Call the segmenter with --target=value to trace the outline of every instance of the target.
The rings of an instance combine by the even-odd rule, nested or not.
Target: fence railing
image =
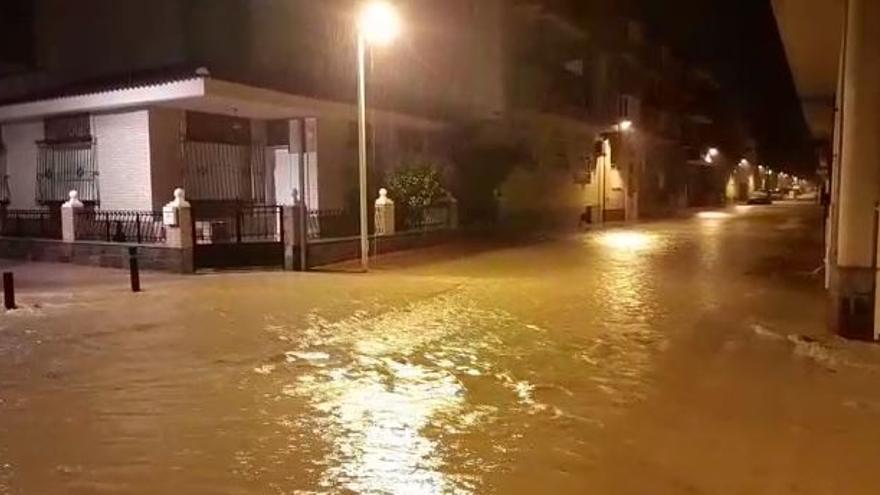
[[[425,210],[420,220],[417,224],[417,227],[423,229],[436,229],[450,227],[450,207],[444,204],[430,207]]]
[[[355,236],[359,234],[360,230],[359,212],[355,211],[343,209],[327,209],[325,210],[310,210],[308,216],[308,238],[312,240],[326,238],[335,238]]]
[[[37,171],[36,182],[36,200],[41,203],[50,203],[63,202],[67,200],[69,191],[74,190],[78,191],[80,200],[84,202],[99,202],[98,174],[95,150],[95,144],[91,141],[64,143],[38,143]]]
[[[265,202],[267,189],[266,175],[265,147],[261,145],[239,145],[211,142],[184,141],[182,145],[182,153],[184,161],[184,182],[188,197],[193,200],[224,201]]]
[[[223,208],[213,208],[210,212],[194,208],[194,239],[197,244],[250,243],[279,242],[283,241],[282,207],[273,205],[236,205]]]
[[[61,239],[62,235],[61,219],[59,210],[30,210],[0,209],[0,235],[10,237],[57,239]]]
[[[308,216],[308,239],[311,240],[340,238],[358,236],[360,232],[360,225],[359,212],[355,210],[343,209],[329,209],[325,210],[310,210]],[[418,214],[410,214],[399,207],[396,214],[396,225],[398,232],[440,229],[450,227],[451,221],[450,206],[446,204],[438,204],[422,211]],[[374,233],[374,208],[370,205],[368,213],[368,232]]]
[[[5,204],[9,203],[10,199],[9,178],[5,174],[0,177],[0,204]]]
[[[164,243],[166,239],[166,231],[163,221],[162,212],[146,211],[106,210],[84,210],[75,212],[75,239],[84,240],[123,243],[154,244]]]

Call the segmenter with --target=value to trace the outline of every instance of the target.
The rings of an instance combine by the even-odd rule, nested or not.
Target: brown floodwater
[[[22,310],[0,315],[0,494],[261,494],[804,493],[878,493],[873,469],[880,458],[879,354],[869,345],[846,343],[824,334],[819,242],[819,210],[806,204],[729,209],[688,218],[511,244],[472,243],[383,258],[374,273],[247,273],[147,279],[147,292],[133,296],[105,272],[73,268],[62,287],[54,287],[45,269],[19,266],[20,278],[46,278],[21,294]]]

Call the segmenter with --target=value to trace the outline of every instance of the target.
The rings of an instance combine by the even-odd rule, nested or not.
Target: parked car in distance
[[[766,191],[755,191],[748,196],[747,204],[752,205],[769,205],[773,203],[773,199],[770,193]]]

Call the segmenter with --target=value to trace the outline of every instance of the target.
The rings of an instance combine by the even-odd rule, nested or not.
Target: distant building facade
[[[586,1],[561,5],[548,0],[516,1],[508,19],[508,49],[515,55],[508,60],[509,111],[511,115],[541,115],[538,127],[558,142],[548,156],[536,159],[537,167],[514,176],[505,188],[519,190],[518,184],[547,185],[543,190],[534,190],[532,195],[556,200],[555,209],[574,219],[573,212],[589,207],[595,220],[626,220],[667,215],[683,207],[721,205],[729,179],[744,158],[755,167],[754,146],[739,116],[721,100],[720,88],[712,76],[676,56],[669,47],[647,35],[643,24],[633,18],[625,2]],[[516,210],[528,210],[528,205],[508,197],[507,206]],[[709,163],[705,157],[713,147],[720,152]],[[567,166],[560,166],[560,156]]]

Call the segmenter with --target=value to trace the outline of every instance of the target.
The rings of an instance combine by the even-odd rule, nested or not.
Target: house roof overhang
[[[23,101],[0,105],[0,122],[25,121],[59,115],[81,113],[99,113],[130,109],[154,107],[165,107],[265,120],[310,117],[335,117],[354,120],[357,115],[356,105],[346,102],[325,100],[293,94],[201,76],[194,76],[188,78],[169,80],[134,86],[122,85],[87,93],[62,95],[28,101]],[[372,115],[381,122],[438,130],[447,127],[443,122],[409,114],[375,109]]]

